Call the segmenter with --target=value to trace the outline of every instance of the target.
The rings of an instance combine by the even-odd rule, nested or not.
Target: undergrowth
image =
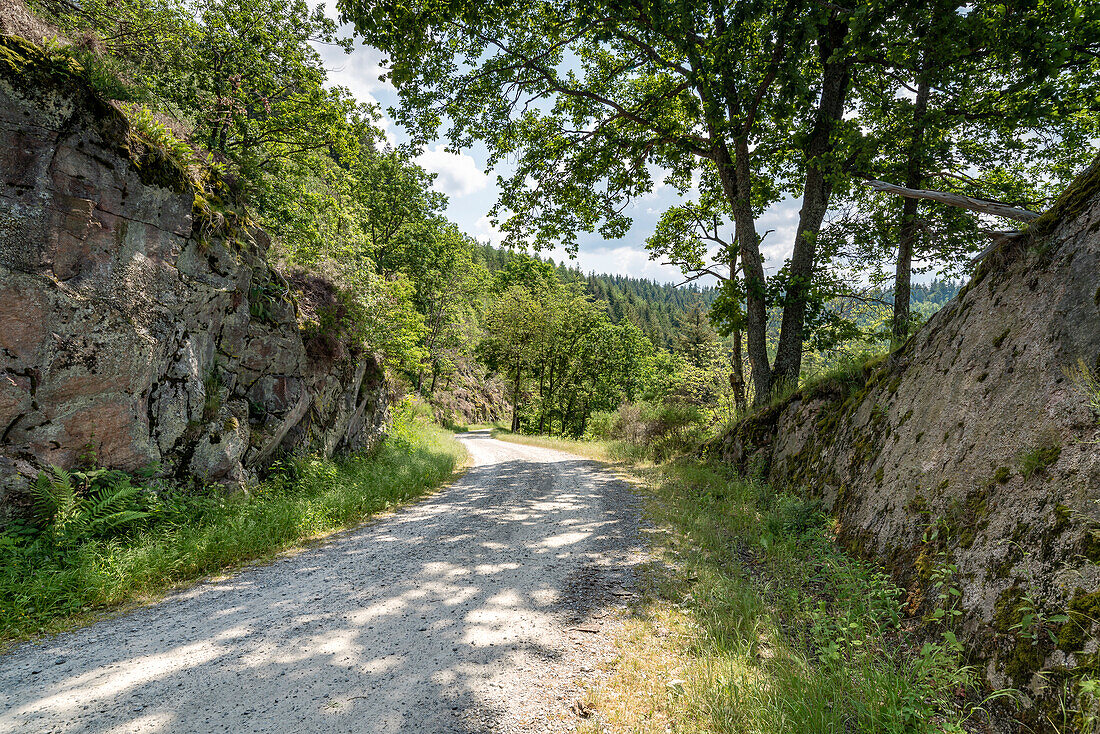
[[[974,699],[975,671],[964,664],[962,647],[952,632],[957,594],[951,565],[945,560],[932,573],[938,602],[922,632],[908,625],[902,607],[904,596],[882,570],[845,555],[832,540],[830,522],[817,502],[778,492],[697,460],[682,460],[650,471],[650,512],[660,525],[673,529],[659,545],[669,565],[652,573],[653,589],[639,609],[640,625],[679,632],[666,638],[673,647],[672,668],[652,671],[651,677],[683,681],[668,690],[663,704],[677,731],[722,732],[959,732],[979,708]],[[613,677],[603,696],[623,698],[638,694]],[[638,721],[626,728],[650,731]]]
[[[57,471],[41,476],[36,490],[38,510],[34,521],[10,525],[0,536],[0,641],[8,642],[66,628],[108,607],[156,594],[179,584],[270,556],[302,542],[354,524],[436,488],[449,479],[465,454],[449,433],[407,415],[372,455],[337,459],[303,458],[281,462],[266,480],[248,491],[229,494],[221,490],[189,491],[100,469],[70,474]]]

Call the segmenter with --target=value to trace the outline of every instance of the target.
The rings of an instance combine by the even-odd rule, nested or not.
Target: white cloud
[[[415,161],[426,170],[438,174],[435,183],[435,188],[453,198],[463,197],[479,191],[487,187],[490,179],[478,166],[475,160],[469,155],[452,153],[445,150],[443,144],[439,144],[432,148],[427,148]]]
[[[579,249],[577,258],[572,261],[564,251],[557,249],[544,255],[553,257],[556,262],[563,262],[572,267],[578,267],[585,273],[594,272],[598,274],[613,273],[628,275],[632,277],[649,279],[664,283],[679,283],[684,281],[680,268],[649,259],[649,252],[636,246],[621,245],[617,247],[587,248],[582,245]]]
[[[494,245],[498,245],[503,241],[504,237],[503,233],[493,225],[488,216],[482,216],[476,222],[471,233],[474,238],[480,242],[488,242]]]

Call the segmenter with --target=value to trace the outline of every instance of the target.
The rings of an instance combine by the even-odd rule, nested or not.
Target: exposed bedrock
[[[1100,375],[1100,158],[1029,231],[989,256],[966,288],[893,356],[867,368],[853,386],[834,381],[800,392],[786,402],[741,424],[713,446],[723,457],[746,470],[762,471],[772,482],[820,497],[839,519],[840,540],[849,548],[885,563],[907,590],[909,610],[920,615],[931,603],[930,575],[940,553],[959,568],[954,582],[962,592],[963,632],[990,685],[1028,689],[1038,702],[1022,715],[1034,722],[1062,691],[1074,692],[1079,675],[1100,675],[1100,506],[1100,428],[1084,370]],[[1028,606],[1038,608],[1041,616],[1019,626]],[[1034,623],[1068,614],[1070,622]]]
[[[101,465],[134,471],[152,466],[165,475],[231,484],[243,482],[287,452],[333,452],[369,448],[384,432],[388,418],[387,388],[375,357],[344,348],[338,357],[311,355],[300,332],[294,290],[266,259],[268,236],[231,205],[216,206],[169,157],[136,136],[122,113],[100,100],[73,69],[47,60],[34,45],[6,35],[0,38],[0,519],[18,509],[27,480],[48,463],[71,468],[90,447]]]

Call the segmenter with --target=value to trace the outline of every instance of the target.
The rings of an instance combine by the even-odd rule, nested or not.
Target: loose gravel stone
[[[612,639],[643,554],[638,532],[638,505],[628,486],[592,462],[568,454],[493,440],[483,431],[461,435],[474,461],[469,471],[449,488],[390,517],[332,538],[329,542],[223,580],[201,584],[152,606],[35,644],[23,644],[0,658],[0,732],[562,732],[575,730],[587,708],[574,705],[588,686],[609,675],[614,652]],[[580,628],[596,627],[600,633],[577,633]]]

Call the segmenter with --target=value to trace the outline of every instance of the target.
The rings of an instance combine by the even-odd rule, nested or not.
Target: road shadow
[[[536,459],[493,460],[493,454],[519,453],[527,448],[503,449],[485,433],[463,435],[476,463],[450,488],[379,522],[336,536],[326,543],[219,582],[202,584],[157,605],[34,645],[19,646],[0,659],[0,730],[95,732],[263,731],[374,732],[499,732],[514,702],[541,695],[530,687],[532,670],[563,664],[563,631],[626,601],[641,556],[638,503],[628,487],[593,462],[535,448]]]

